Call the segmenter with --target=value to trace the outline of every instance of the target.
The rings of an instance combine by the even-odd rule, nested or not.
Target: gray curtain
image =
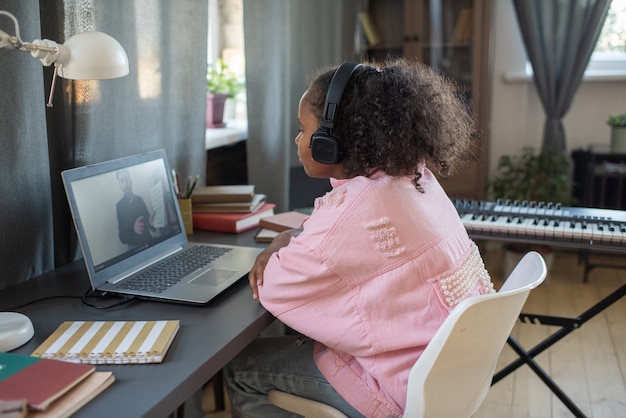
[[[41,64],[28,54],[3,48],[0,53],[0,143],[0,289],[24,279],[51,269],[53,265],[53,225],[51,209],[51,188],[46,130],[45,101]],[[33,40],[41,37],[39,21],[39,5],[37,1],[1,0],[0,9],[10,12],[18,19],[22,40]],[[0,16],[0,27],[10,35],[14,35],[13,22],[5,16]]]
[[[23,41],[46,38],[62,43],[74,33],[92,30],[108,33],[123,45],[129,57],[130,74],[124,78],[96,81],[78,81],[57,79],[52,109],[45,106],[52,77],[52,68],[45,68],[28,53],[0,49],[0,89],[0,131],[2,139],[0,197],[3,206],[0,254],[7,267],[0,270],[0,289],[69,262],[80,256],[60,176],[61,170],[164,147],[171,165],[185,176],[198,174],[204,183],[206,153],[204,144],[206,96],[207,1],[203,0],[40,0],[0,0],[0,8],[14,14],[20,23]],[[11,20],[0,17],[2,28],[13,32]]]
[[[546,115],[542,144],[542,151],[557,154],[564,154],[567,148],[562,119],[569,109],[599,36],[610,5],[610,0],[513,0],[515,9],[526,50],[534,72],[534,81]]]
[[[246,72],[249,138],[247,142],[248,180],[255,185],[257,190],[268,195],[269,199],[276,204],[279,211],[289,209],[289,180],[291,168],[299,166],[294,139],[297,133],[297,112],[299,100],[306,87],[307,78],[312,71],[320,67],[355,59],[355,31],[357,12],[362,6],[360,0],[262,0],[244,0],[244,28],[246,59]]]

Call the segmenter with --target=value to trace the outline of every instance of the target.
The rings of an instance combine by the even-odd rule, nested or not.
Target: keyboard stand
[[[599,267],[615,269],[626,269],[626,264],[608,263],[600,263],[592,262],[591,257],[590,251],[586,250],[580,250],[578,260],[579,258],[579,265],[581,262],[584,266],[584,271],[583,282],[586,283],[588,282],[588,274],[595,268]],[[605,253],[604,256],[608,256]],[[619,258],[622,260],[624,258]]]
[[[496,383],[522,365],[527,364],[577,418],[586,418],[583,413],[549,376],[533,358],[575,330],[620,299],[626,295],[626,283],[619,288],[601,300],[576,318],[572,318],[521,313],[519,317],[520,321],[543,325],[560,326],[561,328],[527,351],[512,337],[508,338],[507,342],[518,355],[519,359],[512,362],[494,375],[492,385]]]

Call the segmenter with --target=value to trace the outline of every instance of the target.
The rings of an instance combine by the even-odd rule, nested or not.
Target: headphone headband
[[[336,70],[331,80],[327,94],[321,120],[319,125],[331,131],[334,126],[334,120],[336,112],[347,84],[353,73],[361,64],[350,63],[348,62],[340,65]]]

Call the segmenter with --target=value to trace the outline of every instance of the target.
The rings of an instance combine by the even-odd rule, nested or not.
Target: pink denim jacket
[[[469,238],[455,208],[431,172],[426,168],[420,182],[426,193],[417,192],[409,177],[392,177],[380,172],[347,180],[330,179],[334,189],[316,201],[313,213],[305,223],[303,232],[271,257],[264,273],[264,284],[259,290],[261,302],[265,308],[286,324],[316,341],[315,363],[328,382],[352,405],[367,417],[401,417],[405,403],[409,371],[452,308],[462,299],[471,295],[493,292],[493,286],[476,246]]]

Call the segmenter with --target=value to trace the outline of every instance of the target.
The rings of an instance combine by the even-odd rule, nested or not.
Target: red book
[[[45,359],[11,353],[0,353],[0,400],[11,400],[26,399],[29,409],[40,410],[45,410],[52,401],[56,400],[96,370],[94,365],[75,363],[50,359]]]
[[[227,213],[213,212],[193,212],[193,225],[195,229],[219,232],[237,233],[257,227],[261,218],[274,215],[275,204],[271,203],[266,203],[256,211],[249,213]]]

